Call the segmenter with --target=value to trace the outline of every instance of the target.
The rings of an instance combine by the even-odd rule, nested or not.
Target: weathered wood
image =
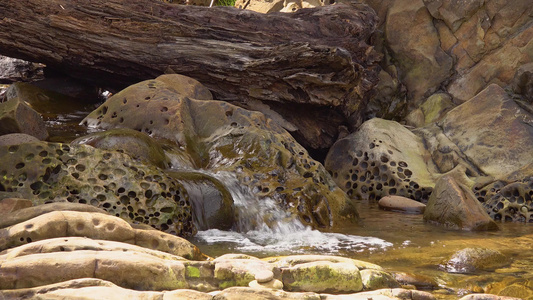
[[[293,103],[316,107],[329,107],[345,121],[351,118],[351,125],[359,125],[370,91],[377,81],[377,55],[366,42],[375,29],[377,18],[372,9],[362,4],[345,5],[341,4],[312,9],[304,9],[292,14],[275,13],[266,15],[229,7],[216,7],[212,8],[176,5],[147,0],[2,0],[0,4],[0,54],[44,63],[50,67],[61,70],[72,76],[85,79],[107,87],[122,88],[137,81],[153,78],[169,70],[195,78],[208,87],[218,99],[237,102],[244,106],[250,101]],[[335,136],[324,136],[330,144]],[[314,143],[321,143],[319,137]]]

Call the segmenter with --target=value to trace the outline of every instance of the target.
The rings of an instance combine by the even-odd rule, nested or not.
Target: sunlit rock
[[[449,228],[454,229],[479,231],[482,230],[498,230],[497,224],[492,220],[474,194],[468,187],[456,182],[453,177],[448,175],[440,178],[437,182],[427,204],[424,214],[424,220],[433,223]]]
[[[246,110],[221,101],[197,100],[186,97],[180,92],[180,87],[171,82],[166,74],[165,80],[149,80],[133,85],[114,95],[101,106],[84,119],[84,124],[101,129],[128,128],[144,132],[155,138],[166,139],[174,142],[191,157],[195,169],[206,169],[212,172],[227,172],[233,174],[242,186],[250,190],[256,197],[273,199],[281,207],[304,224],[317,228],[331,228],[347,220],[353,220],[358,217],[350,199],[339,189],[321,164],[312,159],[304,148],[300,145],[281,127],[260,113]]]
[[[472,273],[482,271],[489,271],[509,264],[511,260],[498,251],[485,248],[465,248],[454,253],[451,258],[450,258],[440,266],[449,273]]]
[[[447,79],[452,73],[453,59],[440,46],[439,36],[437,31],[433,25],[432,17],[427,10],[422,0],[415,1],[409,0],[403,0],[401,1],[394,1],[390,7],[386,19],[385,28],[387,45],[392,51],[392,55],[397,62],[397,66],[402,70],[403,75],[400,79],[407,87],[410,98],[415,100],[414,103],[420,103],[424,96],[437,90],[441,83]]]
[[[0,229],[0,250],[26,245],[34,246],[34,242],[41,241],[45,244],[48,239],[63,237],[88,237],[94,239],[123,242],[137,245],[152,249],[163,251],[190,259],[199,259],[203,257],[199,250],[189,242],[176,236],[153,230],[136,229],[123,220],[119,218],[105,214],[92,212],[62,211],[53,211],[7,227]]]
[[[188,194],[181,184],[155,167],[147,164],[142,164],[128,155],[115,151],[102,150],[85,145],[73,145],[39,142],[0,147],[0,175],[0,183],[7,191],[20,193],[36,205],[52,202],[74,202],[96,206],[115,216],[134,222],[148,224],[158,229],[183,236],[195,235],[196,230],[193,223]]]
[[[379,270],[367,269],[360,271],[362,283],[363,283],[364,290],[377,290],[385,288],[399,288],[400,285],[394,278],[390,273]]]
[[[337,184],[351,197],[357,199],[378,199],[387,195],[395,195],[407,197],[419,201],[427,201],[434,185],[433,175],[430,170],[431,166],[430,156],[421,139],[397,122],[375,118],[366,122],[354,133],[336,142],[330,150],[326,158],[325,165]]]
[[[379,207],[385,210],[397,211],[400,212],[417,214],[421,214],[424,212],[426,205],[417,201],[407,198],[399,196],[388,195],[390,196],[385,196],[381,198],[378,202]]]

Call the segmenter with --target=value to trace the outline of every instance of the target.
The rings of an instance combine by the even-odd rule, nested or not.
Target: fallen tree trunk
[[[217,99],[237,102],[246,107],[248,103],[291,103],[302,109],[312,111],[319,107],[329,107],[324,113],[326,123],[337,120],[334,128],[321,129],[323,137],[313,137],[314,133],[306,134],[298,124],[307,122],[287,112],[287,108],[281,109],[283,117],[292,122],[313,147],[322,147],[333,142],[336,137],[336,126],[351,119],[350,125],[356,126],[361,123],[362,114],[372,88],[377,82],[377,55],[366,42],[375,29],[377,18],[372,9],[363,4],[335,5],[312,9],[304,9],[292,14],[275,13],[266,15],[229,7],[216,7],[212,8],[176,5],[146,0],[2,0],[0,4],[0,54],[44,63],[51,68],[61,70],[69,75],[91,81],[99,85],[119,89],[138,81],[153,78],[169,70],[195,78],[208,87]]]

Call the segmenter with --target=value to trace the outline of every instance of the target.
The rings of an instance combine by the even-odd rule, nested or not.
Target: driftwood
[[[215,7],[211,8],[168,4],[153,0],[1,0],[0,5],[0,54],[45,64],[49,67],[102,86],[118,89],[139,81],[155,77],[170,70],[197,79],[210,89],[217,99],[231,101],[246,107],[248,103],[266,103],[288,120],[292,122],[311,148],[320,148],[336,139],[336,127],[341,124],[359,125],[372,88],[377,82],[377,55],[367,43],[376,26],[377,18],[372,9],[362,4],[341,4],[302,10],[290,14],[276,13],[267,15],[229,7]],[[312,132],[306,132],[301,124],[319,126],[321,116],[325,121],[324,128],[314,128]],[[310,111],[311,117],[294,116],[302,113],[294,110]]]

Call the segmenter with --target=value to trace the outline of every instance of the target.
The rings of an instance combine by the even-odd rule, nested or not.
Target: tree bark
[[[93,82],[97,85],[119,89],[136,82],[152,78],[170,70],[197,79],[212,91],[216,99],[230,101],[245,107],[251,100],[278,105],[303,105],[311,110],[324,106],[343,123],[357,126],[361,123],[365,106],[373,87],[377,82],[377,62],[379,57],[367,43],[377,24],[377,17],[372,9],[362,4],[334,5],[311,9],[303,9],[291,14],[275,13],[267,15],[229,7],[216,7],[210,8],[167,4],[159,1],[139,0],[2,0],[0,4],[0,54],[42,63],[76,77]],[[313,139],[311,134],[305,138],[317,148],[334,141],[336,133],[328,129],[326,136]],[[298,122],[298,118],[291,116],[293,121]],[[285,111],[281,116],[290,117]],[[304,130],[296,124],[297,130]]]

